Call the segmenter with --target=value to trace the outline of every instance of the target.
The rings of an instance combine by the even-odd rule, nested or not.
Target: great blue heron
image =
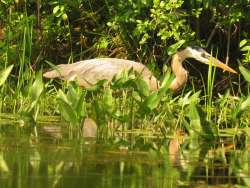
[[[43,74],[44,77],[50,78],[54,78],[58,77],[61,79],[69,81],[75,80],[80,86],[87,88],[92,86],[100,80],[104,80],[112,81],[113,77],[122,72],[132,69],[142,75],[143,78],[146,82],[151,90],[157,90],[159,87],[159,81],[155,78],[150,70],[144,65],[140,63],[128,60],[113,58],[99,58],[95,59],[92,59],[81,61],[71,64],[62,64],[57,66],[55,70],[50,71]],[[187,72],[182,65],[182,62],[187,58],[192,58],[202,63],[209,64],[210,61],[213,66],[219,67],[224,70],[233,73],[237,72],[231,68],[217,59],[213,57],[203,49],[198,47],[192,48],[193,47],[188,47],[183,50],[179,51],[173,56],[171,66],[172,66],[172,70],[176,77],[172,82],[170,86],[171,90],[178,90],[187,80],[188,76]]]

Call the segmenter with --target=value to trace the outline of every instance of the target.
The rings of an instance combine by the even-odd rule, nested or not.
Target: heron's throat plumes
[[[180,89],[182,86],[182,85],[186,83],[188,75],[188,73],[184,68],[182,65],[182,63],[185,59],[184,53],[180,52],[178,52],[173,56],[171,66],[172,66],[172,70],[175,76],[176,76],[174,80],[172,82],[170,86],[171,89],[175,91],[176,90]]]

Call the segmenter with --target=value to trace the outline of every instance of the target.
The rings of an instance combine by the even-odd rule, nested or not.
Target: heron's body
[[[152,73],[147,67],[140,63],[128,60],[123,59],[111,58],[98,58],[96,59],[92,59],[81,61],[71,64],[67,64],[57,65],[57,69],[48,72],[44,74],[45,77],[50,78],[54,78],[58,77],[64,80],[70,81],[75,80],[81,86],[85,88],[91,87],[95,84],[100,80],[107,80],[110,82],[114,76],[123,72],[124,71],[128,71],[132,69],[137,72],[141,75],[152,90],[156,90],[158,87],[158,80],[154,77]]]
[[[96,59],[92,59],[81,61],[71,64],[62,64],[57,66],[55,70],[44,73],[44,77],[51,78],[58,78],[69,81],[75,80],[80,86],[87,88],[92,86],[100,80],[106,80],[111,81],[116,75],[128,70],[132,69],[141,75],[144,79],[148,85],[151,90],[157,90],[159,87],[159,81],[155,78],[150,70],[144,65],[140,63],[128,60],[113,58],[98,58]],[[170,89],[174,90],[178,90],[187,80],[188,76],[187,72],[182,65],[182,62],[187,58],[193,58],[203,63],[208,64],[211,62],[212,65],[219,67],[229,72],[236,73],[235,71],[215,58],[211,56],[207,52],[200,48],[194,48],[188,47],[183,50],[176,53],[172,58],[172,62],[171,64],[173,72],[176,76],[170,85]]]

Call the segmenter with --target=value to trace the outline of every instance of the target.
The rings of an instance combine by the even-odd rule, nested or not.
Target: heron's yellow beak
[[[223,69],[225,71],[231,72],[232,73],[237,74],[237,72],[233,69],[227,65],[223,63],[217,59],[213,57],[210,57],[209,62],[211,62],[212,66],[213,66]]]
[[[228,66],[217,59],[200,47],[187,47],[185,50],[186,54],[187,54],[186,56],[190,58],[193,58],[202,63],[210,65],[209,64],[211,63],[212,66],[218,67],[224,70],[232,73],[237,74],[237,72],[233,69]]]

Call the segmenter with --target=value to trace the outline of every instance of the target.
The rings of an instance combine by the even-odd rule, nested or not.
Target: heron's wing
[[[85,62],[78,66],[77,81],[80,86],[87,87],[91,86],[95,84],[99,81],[102,80],[106,80],[110,82],[113,78],[113,77],[122,72],[131,69],[132,67],[131,63],[130,63],[126,60],[110,58],[104,58],[100,59],[93,59],[84,61],[82,62]]]
[[[132,61],[122,59],[110,58],[101,58],[99,59],[93,59],[81,61],[72,64],[62,65],[57,66],[57,69],[45,73],[44,76],[48,78],[53,78],[58,77],[64,80],[73,81],[71,80],[76,80],[79,85],[85,87],[89,87],[95,84],[100,80],[106,80],[111,81],[115,75],[120,74],[121,72],[130,70],[131,68],[143,76],[148,84],[150,85],[153,78],[153,82],[157,82],[155,78],[149,70],[143,64]]]

